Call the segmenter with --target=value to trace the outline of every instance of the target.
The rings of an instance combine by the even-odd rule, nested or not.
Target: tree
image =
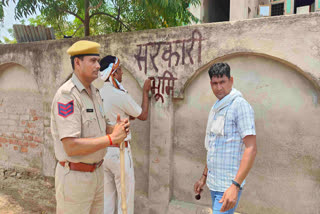
[[[17,41],[14,37],[14,39],[11,39],[7,37],[4,36],[3,38],[4,42],[3,43],[0,39],[0,43],[13,44],[17,43]],[[7,30],[9,31],[8,32],[12,38],[13,38],[13,29],[11,28]]]
[[[7,44],[16,44],[17,42],[18,41],[14,38],[15,39],[11,39],[9,38],[4,36],[3,39],[4,39],[4,43]]]
[[[55,37],[58,39],[64,38],[64,36],[80,37],[84,35],[83,26],[82,22],[77,19],[73,20],[63,20],[59,19],[48,21],[44,15],[38,15],[37,17],[28,19],[29,22],[31,26],[37,26],[41,25],[43,26],[50,27],[49,26],[53,28],[55,32]]]
[[[137,30],[166,27],[177,26],[190,23],[190,20],[198,21],[188,10],[189,4],[196,5],[200,4],[200,0],[11,0],[17,3],[15,10],[15,18],[20,19],[36,13],[38,9],[43,17],[39,17],[38,21],[42,20],[46,23],[57,27],[58,31],[62,24],[66,25],[70,24],[70,15],[75,17],[75,22],[80,25],[75,28],[84,27],[84,36],[95,35],[103,28],[105,32],[117,32]],[[3,19],[3,7],[8,5],[8,0],[1,0],[0,7],[0,19]]]

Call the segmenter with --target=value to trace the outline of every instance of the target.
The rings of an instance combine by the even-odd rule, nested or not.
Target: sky
[[[8,32],[8,29],[13,28],[13,24],[20,24],[20,21],[14,19],[14,13],[15,5],[16,5],[12,0],[9,2],[9,6],[4,8],[4,19],[3,23],[0,23],[0,40],[4,41],[3,37],[7,37],[11,39],[13,39]],[[36,14],[23,19],[27,21],[25,23],[26,25],[30,23],[26,20],[28,19],[30,18],[34,18],[39,14]]]

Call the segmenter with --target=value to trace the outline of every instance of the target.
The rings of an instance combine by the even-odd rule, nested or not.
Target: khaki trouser
[[[104,195],[105,193],[104,202],[104,214],[122,214],[121,205],[121,196],[120,167],[120,148],[112,148],[110,147],[104,159],[103,167],[104,169]],[[125,149],[125,176],[126,188],[127,210],[128,214],[134,214],[134,194],[135,184],[133,162],[130,147]]]
[[[86,172],[74,171],[70,170],[68,166],[63,167],[58,163],[56,168],[55,181],[56,194],[57,206],[57,214],[103,214],[103,200],[104,198],[103,193],[104,189],[103,184],[103,167],[101,166],[93,172]]]

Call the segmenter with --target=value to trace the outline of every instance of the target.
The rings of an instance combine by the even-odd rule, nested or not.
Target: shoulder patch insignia
[[[65,104],[58,102],[58,114],[63,117],[65,118],[74,113],[74,100],[70,101],[69,103]]]

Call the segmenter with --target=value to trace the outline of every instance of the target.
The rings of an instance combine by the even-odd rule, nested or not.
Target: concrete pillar
[[[201,0],[201,4],[200,8],[201,6],[200,13],[200,17],[201,23],[204,23],[205,7],[206,0]]]
[[[171,98],[164,98],[164,102],[162,103],[160,98],[157,103],[153,97],[151,103],[150,128],[150,151],[149,174],[149,200],[150,214],[162,214],[166,213],[172,193],[171,194],[172,178],[171,168],[172,164],[173,136],[173,129],[174,117],[173,106]]]
[[[248,19],[248,0],[230,0],[230,21],[232,21]]]
[[[315,11],[320,11],[320,0],[315,0]]]
[[[202,19],[203,23],[208,23],[209,21],[209,8],[208,10],[209,6],[209,0],[203,0],[202,5],[202,9],[203,7],[202,11],[203,11],[202,15]]]
[[[285,3],[285,14],[293,14],[294,12],[294,0],[286,0]]]
[[[254,18],[258,15],[259,1],[260,0],[249,0],[248,3],[248,19],[250,19]]]

